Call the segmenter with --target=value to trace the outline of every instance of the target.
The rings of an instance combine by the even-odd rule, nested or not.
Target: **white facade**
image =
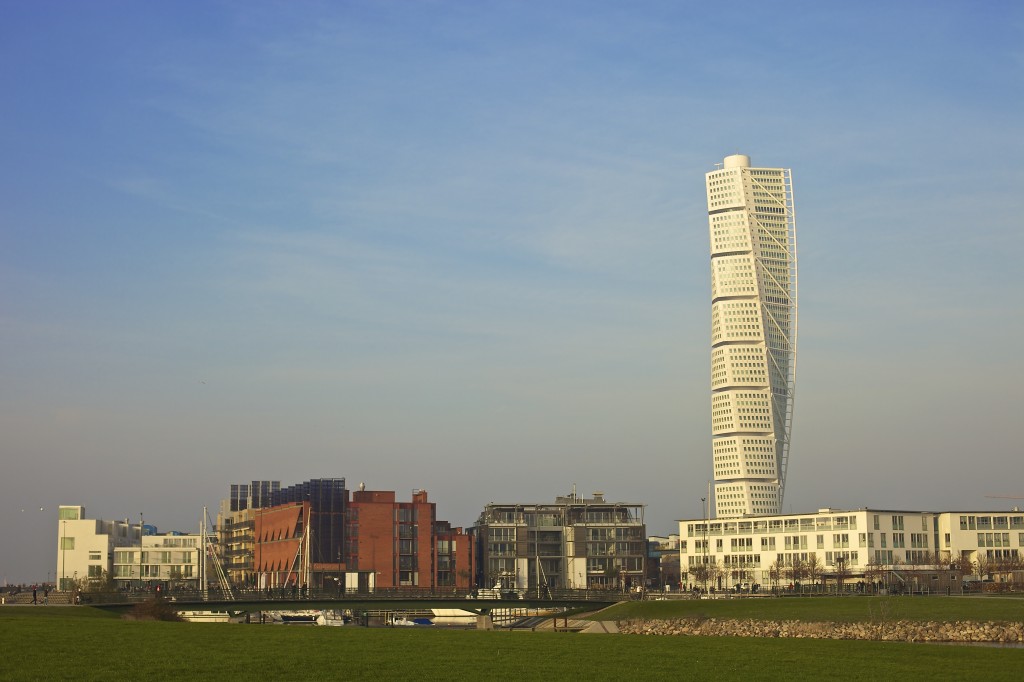
[[[163,535],[143,535],[141,546],[141,557],[139,546],[119,548],[114,552],[113,569],[113,578],[120,584],[138,584],[140,580],[144,583],[158,582],[181,583],[195,587],[200,586],[200,559],[202,552],[201,534],[165,534]],[[211,543],[216,540],[209,538]]]
[[[711,254],[712,315],[711,363],[712,423],[716,518],[728,518],[751,514],[776,514],[781,510],[788,459],[793,403],[797,325],[796,240],[791,173],[788,169],[751,167],[747,155],[726,156],[722,168],[706,174]]]
[[[761,516],[707,521],[702,519],[680,521],[680,564],[682,573],[689,573],[691,583],[703,583],[705,578],[699,569],[703,564],[714,567],[707,579],[717,588],[726,588],[742,582],[756,582],[765,586],[786,578],[786,568],[820,561],[821,577],[842,573],[851,580],[871,579],[873,573],[918,567],[947,567],[955,563],[979,575],[991,574],[999,567],[1019,562],[1024,554],[1024,512],[932,512],[861,509],[846,511],[823,509],[811,514]]]
[[[58,507],[58,526],[56,583],[59,590],[72,590],[76,585],[83,586],[87,582],[97,582],[108,578],[111,574],[114,548],[139,543],[140,527],[124,521],[108,521],[84,518],[84,506],[62,506]]]
[[[950,512],[939,515],[939,539],[942,551],[948,551],[953,560],[960,559],[974,564],[980,574],[991,574],[1000,564],[1019,563],[1024,557],[1024,514],[1018,508],[1008,512]]]

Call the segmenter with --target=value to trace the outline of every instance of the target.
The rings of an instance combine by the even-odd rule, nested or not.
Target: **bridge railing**
[[[285,588],[261,589],[233,588],[230,596],[218,588],[210,588],[205,594],[200,590],[180,588],[161,590],[138,589],[101,592],[79,592],[68,600],[83,604],[108,604],[142,602],[158,596],[174,601],[193,602],[211,601],[216,602],[244,601],[251,602],[338,601],[462,600],[483,601],[549,601],[610,602],[630,599],[636,596],[615,591],[601,590],[554,589],[549,588],[499,591],[445,587],[433,588],[392,587],[369,590],[354,590]]]

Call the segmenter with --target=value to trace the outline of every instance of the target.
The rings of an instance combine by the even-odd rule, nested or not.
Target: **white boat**
[[[401,627],[412,626],[430,626],[434,624],[430,618],[422,617],[415,617],[411,619],[403,614],[395,614],[386,621],[388,625]]]
[[[315,620],[316,625],[321,626],[328,626],[337,627],[345,625],[346,621],[346,616],[341,612],[330,610],[324,610],[319,613]]]

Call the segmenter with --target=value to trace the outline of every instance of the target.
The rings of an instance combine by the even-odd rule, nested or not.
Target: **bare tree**
[[[878,562],[877,558],[874,554],[870,554],[868,562],[865,566],[864,573],[865,578],[871,587],[872,591],[876,591],[878,582],[879,583],[884,572],[882,565]]]
[[[808,555],[808,560],[803,565],[808,579],[811,584],[817,586],[818,581],[822,580],[822,588],[824,585],[824,575],[825,567],[820,557],[813,552]]]
[[[953,560],[953,564],[956,566],[956,570],[959,570],[963,576],[973,575],[974,567],[968,555],[963,553]]]
[[[794,555],[792,563],[788,567],[787,572],[793,583],[795,589],[799,589],[800,585],[800,581],[806,577],[806,565],[804,561],[795,556]]]
[[[777,557],[775,561],[769,566],[768,576],[772,586],[773,591],[777,591],[780,580],[784,577],[786,569],[781,557]]]
[[[835,573],[837,584],[837,593],[842,593],[844,582],[850,573],[848,565],[849,561],[847,557],[843,555],[836,556],[835,565]]]
[[[974,565],[975,573],[980,579],[984,580],[986,575],[990,576],[993,571],[993,561],[979,551]]]
[[[719,582],[724,573],[723,568],[716,558],[710,557],[707,566],[709,582],[710,582],[714,585]]]
[[[937,550],[928,554],[927,563],[937,571],[948,570],[950,563],[948,553]]]
[[[1014,560],[1010,557],[1000,557],[992,560],[990,564],[990,571],[994,576],[998,576],[1000,583],[1012,582],[1012,578],[1015,565]]]
[[[700,585],[705,589],[710,576],[710,572],[707,564],[702,561],[700,562],[689,566],[688,571],[689,575],[693,578],[695,585]],[[705,557],[698,557],[699,559],[703,559]]]

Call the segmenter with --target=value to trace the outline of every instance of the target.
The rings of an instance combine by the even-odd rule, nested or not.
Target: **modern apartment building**
[[[556,498],[555,503],[527,504],[487,504],[473,530],[478,537],[480,558],[478,581],[481,586],[543,594],[545,589],[621,589],[645,584],[647,544],[643,505],[635,503],[607,502],[599,491],[590,498],[578,497],[575,493]]]
[[[797,303],[796,237],[791,173],[789,169],[752,167],[748,155],[727,156],[719,168],[706,174],[711,254],[711,389],[714,489],[714,517],[728,518],[751,514],[777,514],[782,508],[791,432],[796,361]]]
[[[397,501],[394,491],[370,491],[361,485],[348,500],[349,491],[325,481],[344,481],[340,479],[323,479],[283,489],[272,506],[250,510],[253,530],[251,583],[265,589],[303,589],[362,592],[393,588],[433,590],[440,588],[469,588],[472,582],[474,553],[471,538],[458,528],[436,518],[436,507],[425,490],[415,490],[409,502]]]
[[[426,490],[414,490],[410,502],[399,502],[393,491],[369,491],[361,487],[353,492],[350,507],[348,566],[352,570],[372,573],[377,588],[418,588],[422,589],[455,588],[468,589],[472,583],[474,563],[473,539],[459,528],[436,518],[436,504],[430,501]]]
[[[826,508],[812,514],[754,516],[732,519],[680,521],[680,561],[683,582],[720,589],[751,582],[767,586],[784,582],[838,579],[873,582],[884,574],[898,581],[903,571],[924,568],[956,570],[965,575],[988,576],[1001,570],[1019,570],[1024,550],[1024,512],[934,512],[867,509],[841,510]]]
[[[58,541],[55,579],[58,589],[66,591],[107,580],[111,577],[115,548],[138,545],[141,534],[141,522],[133,525],[127,521],[110,521],[85,518],[84,506],[62,505],[58,509]]]
[[[229,582],[234,585],[255,585],[254,558],[254,543],[255,509],[273,506],[273,495],[279,494],[281,487],[280,481],[260,480],[244,484],[231,484],[230,489],[230,497],[222,500],[218,514],[216,526],[221,555],[224,563],[223,567]]]
[[[183,587],[189,589],[201,589],[203,546],[201,534],[167,533],[142,536],[141,546],[117,548],[114,552],[112,573],[115,585],[119,587],[139,586]],[[216,539],[208,534],[207,543],[213,543]]]

